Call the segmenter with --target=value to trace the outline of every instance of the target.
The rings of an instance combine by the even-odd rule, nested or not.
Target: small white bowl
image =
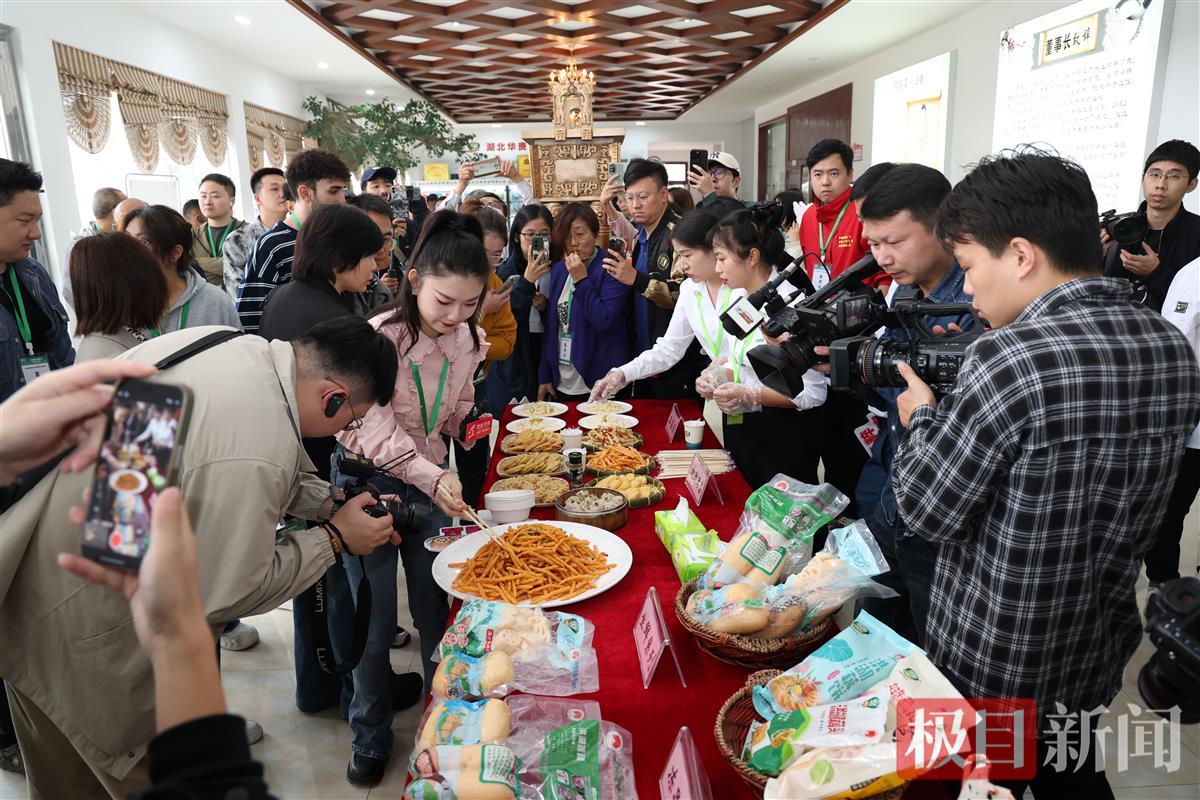
[[[535,502],[535,493],[530,490],[502,490],[486,494],[484,498],[484,504],[497,524],[507,524],[528,519]]]

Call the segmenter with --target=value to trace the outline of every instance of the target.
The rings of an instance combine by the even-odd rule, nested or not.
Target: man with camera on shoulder
[[[1156,312],[1134,302],[1128,282],[1103,277],[1096,200],[1084,169],[1072,162],[1034,149],[985,158],[945,198],[936,229],[967,276],[963,287],[990,328],[966,350],[954,389],[939,401],[906,363],[900,369],[909,386],[896,402],[906,429],[892,469],[898,512],[910,529],[937,547],[925,642],[929,656],[968,698],[1032,698],[1038,715],[1037,775],[1028,783],[1037,798],[1114,797],[1104,772],[1090,759],[1059,773],[1048,756],[1049,714],[1076,719],[1095,753],[1095,717],[1085,713],[1111,702],[1121,687],[1123,668],[1139,645],[1142,629],[1133,586],[1163,510],[1161,488],[1173,484],[1185,441],[1200,417],[1200,371],[1184,336]],[[1008,784],[1019,797],[1026,784]]]
[[[1145,303],[1155,310],[1159,310],[1175,275],[1184,266],[1200,256],[1200,217],[1182,207],[1184,196],[1196,189],[1200,167],[1200,150],[1189,142],[1177,139],[1165,142],[1154,149],[1146,159],[1142,181],[1144,200],[1134,214],[1111,217],[1101,228],[1101,241],[1105,248],[1105,275],[1133,280],[1145,293]]]
[[[327,436],[358,425],[372,405],[391,400],[398,368],[395,347],[362,319],[349,315],[321,322],[294,342],[272,341],[217,327],[199,327],[161,336],[127,352],[121,359],[159,365],[158,380],[190,389],[192,410],[175,469],[196,536],[201,602],[212,631],[212,650],[226,621],[271,610],[316,582],[344,552],[363,555],[399,539],[389,515],[375,516],[363,510],[376,500],[361,494],[333,514],[329,482],[317,478],[301,437]],[[68,515],[91,483],[92,471],[55,469],[0,519],[0,672],[6,682],[33,797],[119,798],[149,785],[144,755],[154,731],[155,709],[150,660],[138,644],[128,603],[121,597],[60,570],[57,554],[79,552],[84,534]],[[313,523],[277,537],[276,525],[286,513]]]

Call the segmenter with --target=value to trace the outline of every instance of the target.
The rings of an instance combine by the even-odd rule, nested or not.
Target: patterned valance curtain
[[[225,96],[162,75],[56,43],[54,45],[69,133],[73,141],[88,152],[99,152],[107,141],[109,126],[109,91],[117,92],[118,107],[133,156],[140,169],[151,173],[157,167],[160,143],[171,159],[180,164],[192,163],[198,143],[213,166],[223,163],[227,149],[228,108]]]
[[[303,132],[307,123],[303,120],[249,103],[244,103],[247,133],[247,140],[252,168],[257,169],[263,166],[263,156],[264,150],[271,165],[282,168],[291,157],[303,149]]]

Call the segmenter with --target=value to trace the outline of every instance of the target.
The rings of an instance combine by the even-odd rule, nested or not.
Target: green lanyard
[[[570,325],[575,288],[574,283],[568,274],[568,282],[570,286],[570,291],[567,298],[567,318],[565,331],[560,331],[560,336],[565,335],[569,337],[570,335]]]
[[[19,332],[27,352],[30,356],[34,355],[31,328],[23,302],[23,298],[19,282],[16,275],[16,265],[10,262],[7,270],[14,295],[11,299],[14,303],[16,320]]]
[[[756,343],[757,338],[756,334],[753,334],[742,341],[740,351],[737,345],[732,346],[732,354],[736,357],[731,360],[730,366],[733,376],[734,383],[740,383],[740,374],[742,367],[742,363],[746,353],[752,343]]]
[[[91,224],[96,233],[99,234],[103,233],[103,232],[94,221]]]
[[[720,350],[725,335],[725,331],[722,325],[718,324],[718,335],[715,339],[709,335],[707,323],[702,312],[702,295],[707,292],[707,287],[700,283],[700,290],[696,295],[698,314],[702,333],[705,343],[709,345],[710,351],[714,359],[720,356]],[[719,318],[727,309],[729,297],[731,293],[730,287],[726,285],[719,299],[717,313]]]
[[[289,215],[294,223],[297,230],[302,229],[302,224],[294,212],[289,212]]]
[[[183,330],[187,325],[189,311],[190,299],[182,307],[180,317],[180,322],[177,330]],[[160,329],[156,327],[150,329],[153,338],[162,335]]]
[[[436,426],[449,367],[449,359],[445,358],[435,399],[435,406],[431,420],[429,417],[419,368],[416,363],[409,359],[413,380],[418,393],[423,424],[427,440]]]
[[[818,220],[818,226],[820,253],[821,263],[827,266],[826,257],[827,246],[831,244],[842,219],[851,201],[847,201],[837,216],[833,224],[830,234],[830,241],[825,241],[823,228]]]
[[[222,256],[223,244],[233,226],[231,219],[230,223],[226,226],[220,240],[214,244],[211,225],[206,225],[206,230],[210,251],[210,255],[214,257],[218,257]]]

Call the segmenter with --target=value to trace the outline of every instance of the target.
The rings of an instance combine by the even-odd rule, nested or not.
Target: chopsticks
[[[520,560],[514,548],[478,516],[477,512],[466,504],[465,516],[487,534],[489,538],[511,554],[515,559]],[[443,500],[452,501],[456,498],[443,486],[439,484],[437,488],[437,493]]]
[[[733,471],[734,465],[730,456],[726,451],[718,449],[699,449],[697,450],[667,450],[658,452],[655,457],[658,462],[660,470],[656,477],[669,479],[683,477],[687,475],[695,458],[699,457],[713,475],[719,475]]]

